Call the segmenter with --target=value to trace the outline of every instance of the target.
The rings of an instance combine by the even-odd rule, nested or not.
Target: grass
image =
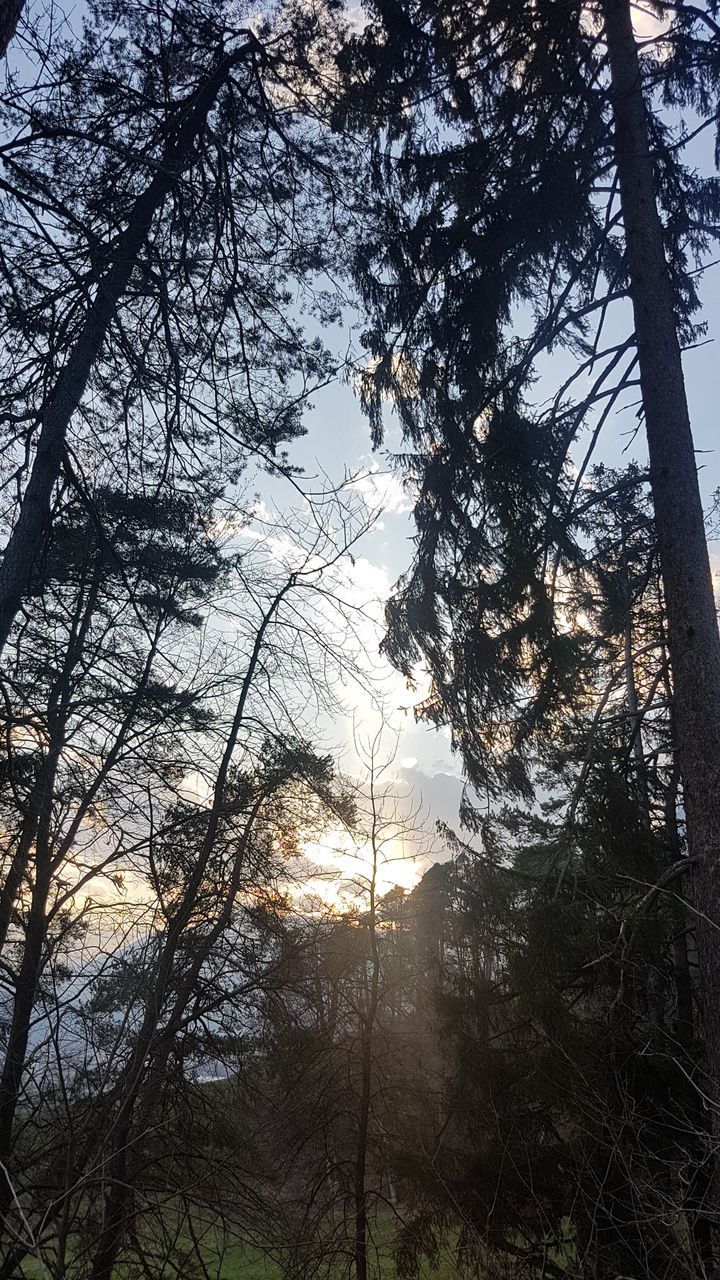
[[[281,1280],[281,1270],[259,1250],[251,1246],[236,1245],[228,1248],[225,1252],[219,1270],[215,1270],[218,1263],[217,1253],[209,1249],[203,1250],[203,1261],[213,1280]],[[48,1273],[36,1258],[30,1257],[25,1259],[19,1274],[26,1280],[47,1280]],[[119,1262],[114,1272],[114,1280],[128,1280],[128,1271],[125,1264]],[[167,1267],[158,1274],[158,1280],[169,1280],[177,1275],[175,1268]],[[180,1273],[183,1277],[197,1274],[194,1267],[186,1273],[181,1269]],[[198,1268],[198,1276],[202,1274]]]
[[[200,1246],[202,1262],[213,1280],[282,1280],[282,1269],[265,1252],[252,1244],[239,1242],[228,1246],[225,1250],[214,1247],[208,1238],[208,1244]],[[389,1222],[374,1229],[375,1241],[370,1247],[368,1257],[368,1273],[370,1280],[395,1280],[396,1272],[392,1251],[392,1229]],[[202,1270],[192,1258],[194,1248],[189,1233],[183,1233],[179,1241],[179,1254],[186,1254],[186,1263],[178,1256],[175,1266],[166,1266],[158,1270],[157,1280],[190,1280],[203,1275]],[[421,1271],[421,1280],[457,1280],[458,1272],[449,1249],[434,1269],[427,1264]],[[25,1280],[47,1280],[48,1274],[35,1257],[26,1257],[19,1275]],[[332,1273],[332,1280],[348,1280],[349,1271],[348,1258],[339,1259]],[[132,1271],[120,1260],[114,1272],[114,1280],[130,1280],[138,1274],[134,1267]]]

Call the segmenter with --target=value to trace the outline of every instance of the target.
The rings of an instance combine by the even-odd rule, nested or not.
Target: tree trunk
[[[621,530],[621,560],[626,612],[624,630],[624,657],[626,700],[628,717],[628,725],[634,763],[634,775],[640,823],[644,830],[649,832],[651,828],[651,808],[644,748],[642,717],[639,707],[635,674],[633,647],[634,634],[633,603],[630,585],[625,540],[626,533],[624,527]]]
[[[0,0],[0,58],[4,57],[15,32],[24,7],[25,0]]]
[[[615,146],[650,464],[650,477],[668,618],[669,644],[673,672],[678,757],[682,775],[690,850],[697,861],[695,886],[708,1089],[717,1096],[720,1072],[720,641],[674,307],[672,283],[664,251],[663,233],[657,205],[639,60],[632,26],[630,0],[605,0],[604,8],[615,126]]]
[[[36,834],[44,786],[44,781],[41,776],[36,783],[28,803],[19,834],[16,848],[13,854],[5,881],[0,890],[0,955],[4,950],[11,924],[13,912],[30,859]]]
[[[22,959],[14,993],[13,1013],[5,1059],[0,1079],[0,1165],[6,1172],[0,1183],[0,1229],[4,1226],[5,1218],[13,1195],[8,1172],[16,1110],[18,1105],[32,1017],[43,960],[43,950],[46,938],[46,913],[52,873],[52,861],[50,839],[54,785],[61,749],[61,740],[59,734],[48,755],[44,768],[43,793],[40,809],[36,847],[35,874]]]
[[[634,631],[633,602],[628,570],[625,525],[621,522],[621,561],[626,612],[624,630],[624,663],[628,728],[634,762],[634,777],[639,823],[648,838],[648,856],[652,828],[650,794],[645,756],[642,717],[638,700],[633,651]],[[665,997],[664,984],[658,964],[657,943],[657,900],[650,910],[649,927],[645,927],[645,984],[647,1011],[653,1047],[660,1052],[665,1042]],[[654,870],[653,866],[648,869],[651,876]]]
[[[107,270],[98,283],[94,299],[88,301],[86,317],[43,413],[35,457],[18,515],[0,565],[0,653],[5,645],[38,554],[49,517],[52,492],[60,476],[69,425],[83,398],[89,379],[155,218],[193,158],[195,141],[227,76],[249,46],[245,46],[231,54],[223,54],[199,88],[175,109],[167,122],[165,152],[148,187],[135,199],[125,230],[116,243]]]
[[[366,1182],[371,1111],[374,1037],[380,997],[380,961],[377,933],[376,897],[378,865],[378,851],[374,792],[373,791],[372,872],[370,882],[370,895],[368,925],[371,973],[366,1010],[360,1014],[360,1047],[361,1067],[360,1094],[358,1102],[358,1122],[354,1177],[355,1241],[354,1250],[355,1280],[367,1280],[368,1199]]]
[[[367,1204],[366,1175],[370,1104],[372,1056],[372,1028],[365,1021],[361,1033],[361,1083],[358,1113],[358,1128],[355,1165],[354,1188],[355,1220],[355,1241],[354,1252],[356,1280],[367,1280]]]

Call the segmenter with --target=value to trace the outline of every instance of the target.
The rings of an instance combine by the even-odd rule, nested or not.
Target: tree
[[[581,555],[576,536],[585,509],[581,483],[601,428],[639,378],[666,602],[679,754],[693,855],[697,857],[696,894],[707,921],[720,919],[716,800],[720,778],[720,646],[681,362],[681,346],[696,335],[692,318],[698,303],[694,273],[717,229],[718,180],[699,176],[681,161],[684,142],[713,123],[718,66],[714,19],[691,5],[661,6],[669,25],[638,49],[630,0],[595,5],[475,5],[449,10],[425,3],[369,7],[371,22],[344,61],[352,81],[348,111],[360,120],[367,106],[387,131],[376,135],[378,180],[392,184],[396,199],[383,198],[379,225],[357,255],[357,278],[371,316],[367,343],[374,361],[366,376],[366,400],[378,435],[382,396],[393,398],[414,451],[405,460],[418,485],[418,551],[414,567],[390,606],[388,651],[405,671],[423,654],[435,679],[426,715],[449,723],[476,785],[529,788],[523,761],[577,688],[579,639],[557,627],[562,575]],[[700,936],[709,1079],[720,1075],[717,994],[720,988],[717,929],[710,922]],[[532,406],[530,388],[543,354],[565,347],[576,363],[545,409]],[[624,338],[605,337],[625,299],[632,305],[635,329]],[[585,423],[592,436],[575,475],[568,468],[570,450]],[[663,118],[666,106],[697,112],[699,124]],[[529,339],[515,337],[520,317],[532,319]],[[591,378],[590,390],[573,400],[573,389],[585,374]]]
[[[5,676],[6,733],[10,746],[6,771],[6,804],[20,814],[20,822],[5,851],[8,860],[2,900],[4,939],[18,958],[9,968],[12,1010],[0,1083],[0,1158],[8,1169],[32,1018],[42,971],[54,952],[53,926],[60,925],[60,940],[67,927],[62,914],[75,895],[94,878],[111,873],[137,816],[136,788],[158,774],[156,753],[164,736],[204,725],[197,696],[166,680],[174,631],[197,620],[192,608],[217,587],[222,567],[214,544],[189,502],[136,501],[106,490],[95,497],[105,516],[107,542],[99,539],[87,512],[72,502],[58,522],[40,583],[36,581],[37,602],[21,630],[19,666]],[[14,737],[19,734],[21,767],[29,754],[33,769],[15,780]],[[133,574],[132,589],[123,601],[124,570]],[[0,1201],[5,1211],[10,1186],[5,1180]]]
[[[268,1183],[276,1224],[273,1248],[286,1275],[329,1274],[341,1263],[359,1277],[372,1274],[374,1260],[388,1250],[379,1233],[388,1202],[399,1213],[392,1165],[395,1134],[407,1107],[407,1096],[418,1060],[413,1012],[418,960],[410,943],[411,931],[404,909],[406,895],[400,887],[383,894],[383,885],[408,856],[406,842],[414,847],[425,838],[409,798],[399,794],[391,773],[395,751],[385,751],[386,726],[367,742],[355,741],[363,772],[353,783],[355,806],[352,823],[328,833],[324,854],[330,854],[333,834],[338,842],[325,875],[336,888],[337,901],[324,911],[311,898],[304,903],[308,916],[289,920],[284,963],[276,984],[268,990],[267,1021],[262,1041],[261,1092],[271,1091],[277,1136],[269,1165],[279,1164],[283,1172]],[[322,871],[322,856],[318,868],[305,867],[311,883]]]
[[[3,0],[0,10],[0,58],[5,56],[8,46],[14,35],[24,7],[24,0]]]
[[[629,5],[607,0],[604,10],[615,127],[615,152],[625,235],[629,291],[632,302],[650,465],[650,478],[668,618],[669,644],[673,667],[675,722],[691,849],[697,860],[697,901],[704,904],[699,926],[703,989],[703,1012],[710,1078],[717,1080],[720,1063],[720,951],[715,924],[720,918],[720,798],[720,640],[674,306],[672,283],[665,257],[640,70]]]
[[[586,498],[595,498],[585,527],[585,563],[562,587],[565,626],[581,626],[592,639],[593,678],[583,699],[567,710],[556,734],[539,746],[533,803],[473,818],[484,839],[480,849],[448,835],[456,856],[451,865],[435,868],[413,894],[412,914],[436,954],[429,1007],[441,1065],[427,1093],[442,1109],[425,1146],[406,1139],[402,1157],[415,1192],[415,1207],[398,1239],[398,1263],[408,1276],[455,1231],[459,1248],[492,1276],[535,1270],[653,1275],[705,1276],[713,1272],[712,1231],[717,1222],[709,1176],[714,1150],[703,1082],[694,931],[684,899],[690,871],[678,798],[678,779],[663,593],[650,503],[634,468],[628,476],[599,468],[587,477]]]
[[[303,298],[290,308],[293,286],[323,318],[334,313],[331,298],[311,285],[332,251],[321,211],[333,199],[335,178],[303,95],[310,73],[308,45],[323,38],[316,21],[288,8],[269,14],[256,31],[241,26],[235,7],[207,14],[207,6],[186,0],[152,11],[141,3],[122,12],[100,0],[91,7],[81,33],[51,41],[41,82],[14,87],[4,100],[0,322],[6,351],[0,384],[7,424],[5,456],[18,493],[9,513],[10,532],[0,569],[0,646],[6,642],[49,520],[53,495],[62,477],[71,484],[89,444],[122,449],[128,470],[142,468],[150,483],[197,470],[198,451],[214,452],[229,480],[255,452],[272,461],[283,441],[296,437],[307,392],[327,377],[332,364],[319,339],[303,337],[299,321]]]
[[[198,512],[194,497],[118,493],[101,488],[80,502],[74,493],[54,521],[43,564],[14,642],[17,666],[5,672],[6,737],[11,747],[5,787],[9,920],[3,960],[11,1010],[0,1099],[4,1168],[5,1253],[0,1274],[11,1276],[29,1247],[27,1223],[64,1268],[85,1214],[100,1215],[85,1228],[85,1244],[97,1244],[95,1268],[102,1275],[130,1234],[139,1215],[120,1168],[128,1168],[145,1141],[149,1115],[166,1101],[160,1085],[168,1060],[193,1060],[188,1046],[217,1001],[218,984],[227,988],[220,1009],[242,999],[230,977],[242,896],[268,891],[303,824],[316,831],[329,811],[347,814],[347,804],[328,764],[300,736],[334,699],[331,672],[353,679],[352,631],[341,602],[342,558],[367,525],[362,510],[339,494],[318,495],[310,525],[286,515],[274,535],[268,520],[253,533],[252,516],[227,506]],[[110,1021],[92,1019],[81,993],[99,991],[112,977],[113,959],[126,981]],[[250,991],[262,980],[266,960],[258,953],[258,970],[239,985]],[[97,1168],[107,1168],[107,1205],[97,1182]],[[224,548],[217,545],[226,521],[231,531]],[[52,1207],[47,1204],[47,1177],[55,1187]],[[124,903],[123,877],[131,888],[131,903]],[[36,775],[44,782],[38,801]]]
[[[331,797],[332,766],[328,760],[318,761],[302,746],[284,753],[270,752],[264,772],[240,802],[228,785],[226,762],[221,763],[213,803],[204,819],[197,857],[179,893],[177,875],[170,878],[178,900],[168,919],[164,937],[147,979],[147,994],[135,1043],[120,1073],[115,1092],[117,1098],[108,1168],[109,1175],[103,1224],[90,1274],[100,1280],[110,1277],[127,1228],[132,1181],[129,1157],[137,1138],[135,1113],[143,1088],[152,1096],[162,1079],[174,1041],[182,1027],[190,1003],[199,1001],[198,983],[214,946],[229,926],[250,855],[250,842],[255,836],[255,826],[269,800],[278,805],[278,818],[287,810],[288,796],[282,792],[292,780],[318,788],[330,810],[342,808],[343,796]],[[204,937],[201,924],[208,910],[198,894],[218,838],[221,809],[239,809],[245,821],[229,840],[234,847],[224,896]],[[171,977],[179,959],[185,961],[185,972],[178,975],[169,1001]],[[140,1108],[140,1127],[148,1123],[147,1112]],[[165,1025],[160,1029],[161,1013],[169,1002]],[[247,789],[246,779],[239,778],[240,794]],[[225,758],[229,759],[233,743],[229,742]],[[181,949],[191,953],[182,958]],[[245,882],[257,885],[257,878]]]

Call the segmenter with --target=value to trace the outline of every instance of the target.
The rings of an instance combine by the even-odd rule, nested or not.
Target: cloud
[[[347,831],[331,830],[316,841],[311,841],[306,844],[304,852],[315,866],[325,868],[331,875],[334,871],[340,880],[363,892],[369,885],[373,870],[373,859],[372,848],[369,842],[357,842]],[[423,861],[412,844],[405,837],[400,836],[384,840],[378,854],[376,873],[378,892],[384,892],[398,884],[410,889],[419,881],[425,868]]]
[[[208,808],[212,801],[214,787],[212,782],[198,770],[193,770],[184,775],[178,790],[179,797],[187,803],[194,804],[201,808]]]
[[[456,831],[460,830],[459,810],[466,784],[461,776],[442,771],[433,773],[427,772],[421,768],[405,768],[403,782],[413,789],[413,795],[416,803],[421,803],[431,824],[441,821]]]
[[[636,1],[632,7],[632,18],[633,30],[638,41],[656,40],[666,35],[672,25],[673,17],[672,13],[666,13],[660,16],[650,4],[643,4]]]
[[[348,487],[358,492],[371,510],[391,514],[405,514],[411,512],[414,506],[414,494],[411,487],[394,472],[382,470],[377,463],[373,463],[368,470],[350,482]]]

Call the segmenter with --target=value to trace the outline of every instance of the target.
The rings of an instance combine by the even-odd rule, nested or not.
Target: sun
[[[302,848],[303,868],[293,887],[294,896],[318,896],[329,908],[346,910],[349,906],[367,907],[374,879],[375,896],[379,898],[398,886],[408,892],[418,884],[426,868],[426,859],[418,853],[409,841],[399,837],[384,838],[376,847],[375,859],[371,841],[359,841],[345,830],[331,827],[322,837],[305,842]]]

